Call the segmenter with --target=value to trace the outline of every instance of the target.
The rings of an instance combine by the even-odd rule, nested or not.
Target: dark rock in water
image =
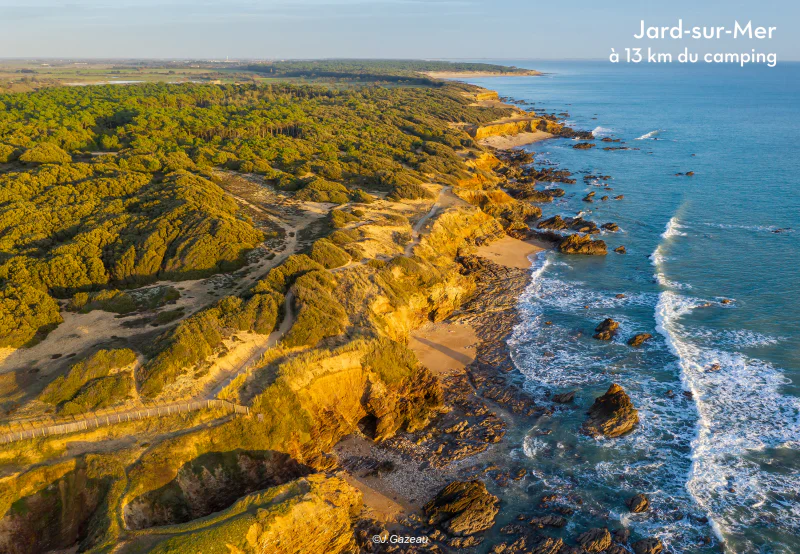
[[[684,174],[687,176],[694,176],[694,171],[689,171]]]
[[[648,510],[650,506],[649,498],[645,495],[640,493],[628,499],[626,503],[628,507],[632,513],[640,513],[644,512]]]
[[[624,294],[620,293],[616,295],[615,294],[615,298],[620,299],[624,298],[627,296]]]
[[[600,140],[603,142],[612,142],[617,143],[621,141],[621,139],[613,139],[609,137],[604,137]]]
[[[616,333],[619,327],[619,323],[614,320],[610,318],[607,318],[598,325],[595,329],[595,335],[592,337],[599,340],[610,340]]]
[[[609,196],[605,195],[602,198],[601,196],[601,201],[605,202],[606,201],[609,199]]]
[[[437,494],[435,498],[424,506],[424,513],[428,518],[428,525],[439,525],[447,532],[452,535],[461,536],[471,535],[489,529],[494,523],[495,518],[499,510],[499,499],[488,492],[484,483],[479,481],[460,482],[456,481],[448,485]]]
[[[715,372],[720,371],[721,367],[721,364],[717,362],[715,362],[708,367],[708,371],[713,372]]]
[[[648,538],[635,542],[632,547],[635,554],[660,554],[663,550],[663,545],[660,540],[653,538]]]
[[[529,523],[533,526],[539,529],[542,529],[546,527],[561,528],[567,524],[567,519],[561,516],[555,515],[547,515],[545,516],[532,518]]]
[[[582,233],[595,234],[599,234],[599,230],[597,226],[594,222],[585,220],[579,217],[573,219],[569,221],[569,227],[573,230]]]
[[[620,544],[627,545],[630,537],[630,533],[629,529],[625,528],[620,528],[622,529],[615,530],[612,534],[613,541]]]
[[[565,254],[596,255],[607,255],[607,248],[605,242],[601,240],[593,240],[588,236],[584,236],[573,234],[563,240],[558,246],[558,251]]]
[[[591,436],[603,436],[611,438],[620,436],[632,431],[639,421],[638,412],[631,402],[629,397],[619,385],[613,383],[604,395],[597,398],[588,412],[588,418],[583,427],[584,431]]]
[[[605,554],[629,554],[628,550],[621,546],[616,544],[612,544],[607,550],[606,548]]]
[[[614,253],[615,252],[619,254],[627,254],[626,247],[623,245],[620,246],[614,249]]]
[[[552,400],[557,403],[568,403],[572,402],[576,394],[576,391],[571,391],[561,394],[557,394],[552,397]]]
[[[469,548],[474,547],[480,545],[483,541],[483,537],[469,536],[467,537],[457,537],[452,539],[448,542],[448,546],[459,549]]]
[[[529,230],[526,234],[526,238],[531,238],[542,241],[552,243],[555,247],[559,244],[564,240],[563,236],[557,233],[549,231],[533,230]]]
[[[652,339],[652,335],[648,333],[638,333],[632,337],[628,340],[627,344],[633,347],[638,347],[642,345],[646,341]]]
[[[665,393],[668,398],[674,398],[675,396],[675,394],[673,390],[671,389]]]
[[[563,552],[564,544],[561,538],[543,537],[533,548],[530,552],[533,554],[559,554]]]
[[[547,189],[543,191],[547,194],[548,194],[554,198],[558,197],[562,197],[566,194],[565,193],[564,189],[558,188],[555,188],[551,189]]]
[[[591,195],[588,195],[582,199],[585,202],[589,203],[593,203],[593,199]]]
[[[726,299],[721,300],[721,304],[726,305],[731,304],[732,302],[732,300],[726,298]]]
[[[541,221],[537,224],[537,228],[541,229],[562,230],[567,229],[568,225],[560,215],[556,215],[552,217]]]
[[[594,528],[582,533],[577,539],[578,544],[580,544],[583,549],[591,553],[597,553],[605,551],[610,546],[612,541],[610,532],[605,528]]]
[[[620,200],[624,199],[624,195],[619,195],[614,198],[616,200]]]
[[[584,142],[580,142],[572,146],[573,149],[587,149],[594,148],[595,144],[594,143]]]
[[[601,225],[601,228],[608,231],[612,232],[616,232],[619,231],[619,227],[616,223],[610,222]]]
[[[683,391],[683,396],[688,399],[691,400],[693,399],[693,393],[690,391]]]
[[[592,191],[587,194],[587,197],[592,197],[596,195],[596,192]]]

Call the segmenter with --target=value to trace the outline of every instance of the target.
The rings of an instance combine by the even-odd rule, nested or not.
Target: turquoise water
[[[798,190],[800,129],[800,64],[783,64],[774,69],[754,67],[621,67],[605,63],[512,62],[549,73],[543,77],[470,79],[503,95],[533,103],[533,110],[568,113],[571,126],[622,140],[632,151],[602,151],[603,142],[591,150],[573,150],[571,140],[556,139],[528,146],[541,163],[552,163],[575,172],[576,185],[560,185],[568,195],[543,208],[545,216],[583,214],[598,223],[616,221],[622,231],[602,234],[610,248],[625,244],[628,254],[585,258],[546,253],[533,261],[533,280],[520,305],[524,316],[511,341],[512,354],[530,389],[545,405],[550,394],[578,389],[577,407],[561,407],[519,437],[514,455],[525,461],[535,478],[523,496],[554,490],[566,491],[583,499],[571,524],[577,530],[593,524],[630,527],[634,537],[659,536],[672,552],[800,552],[800,195]],[[623,386],[639,410],[642,423],[633,434],[619,439],[595,440],[578,433],[586,409],[614,381]],[[592,340],[592,329],[607,316],[621,322],[621,332],[611,344]],[[638,492],[649,493],[653,508],[646,514],[629,514],[623,500]],[[655,338],[638,350],[624,343],[637,332],[650,332]],[[586,174],[612,175],[611,181],[582,181]],[[597,191],[594,204],[581,201],[588,191]],[[604,196],[624,195],[624,201],[599,201]],[[694,170],[694,177],[674,175]]]

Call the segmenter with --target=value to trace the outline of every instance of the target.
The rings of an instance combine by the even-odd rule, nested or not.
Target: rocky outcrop
[[[652,339],[652,335],[648,333],[639,333],[631,337],[627,342],[627,344],[633,347],[638,347],[648,340]]]
[[[572,148],[575,149],[590,149],[595,147],[595,143],[584,142],[580,142],[578,143],[573,145]]]
[[[563,218],[558,215],[552,217],[541,221],[537,225],[537,229],[558,230],[566,230],[568,229],[582,233],[595,234],[600,232],[597,226],[594,222],[586,220],[582,218]]]
[[[441,526],[443,530],[452,535],[459,536],[471,535],[488,529],[494,525],[494,521],[499,509],[499,499],[488,492],[484,483],[480,481],[471,481],[467,482],[454,482],[447,486],[438,493],[435,498],[424,506],[424,512],[428,519],[428,524]]]
[[[502,120],[484,125],[476,126],[467,129],[468,134],[475,140],[481,140],[492,136],[515,135],[525,132],[533,132],[539,129],[540,118],[536,117],[530,117],[504,121]]]
[[[601,225],[602,230],[606,230],[611,232],[615,232],[619,231],[619,227],[616,223],[612,222],[608,222]]]
[[[620,254],[627,254],[626,247],[623,245],[620,246],[614,249],[614,252]]]
[[[534,517],[528,523],[535,528],[542,529],[546,527],[561,528],[567,524],[566,518],[553,514],[539,517]]]
[[[644,512],[648,510],[650,506],[649,498],[645,494],[637,494],[626,501],[626,503],[632,513],[640,513]]]
[[[558,251],[565,254],[592,255],[607,255],[607,248],[605,242],[601,240],[592,240],[589,236],[573,234],[561,242],[558,246]]]
[[[303,479],[245,497],[229,508],[209,519],[171,527],[159,535],[167,537],[153,547],[151,537],[141,535],[142,546],[132,550],[163,554],[178,552],[213,552],[222,551],[240,554],[288,554],[322,552],[334,554],[356,550],[353,526],[355,516],[362,505],[362,496],[360,492],[340,478],[316,474]]]
[[[586,551],[592,553],[597,553],[605,551],[611,544],[611,535],[608,529],[604,528],[594,528],[582,533],[577,539],[578,544]]]
[[[550,218],[545,219],[537,223],[537,229],[563,230],[567,230],[569,224],[560,215],[556,215]]]
[[[598,340],[603,340],[607,341],[612,339],[616,334],[619,327],[619,323],[611,318],[607,318],[599,324],[595,329],[595,333],[592,337]]]
[[[660,540],[653,538],[648,538],[635,542],[632,546],[634,554],[660,554],[663,550],[663,545]]]
[[[547,537],[543,537],[539,542],[535,544],[530,552],[533,554],[556,554],[560,552],[564,546],[563,540],[559,538]]]
[[[564,393],[557,394],[552,397],[552,400],[557,403],[561,403],[564,404],[572,402],[576,394],[576,391],[572,391]]]
[[[108,479],[100,479],[87,467],[83,460],[73,460],[51,466],[34,469],[16,478],[12,477],[0,483],[0,549],[5,554],[23,554],[66,550],[89,541],[87,527],[106,498],[108,487]]]
[[[597,398],[588,412],[588,417],[583,426],[584,432],[595,437],[603,436],[609,438],[618,437],[632,431],[639,422],[638,412],[625,392],[618,384],[612,384],[604,395]]]
[[[285,483],[307,474],[311,471],[294,460],[286,454],[278,452],[216,452],[203,455],[184,465],[172,482],[135,499],[126,505],[124,510],[126,527],[134,530],[170,524],[183,523],[227,508],[237,499],[252,492]]]

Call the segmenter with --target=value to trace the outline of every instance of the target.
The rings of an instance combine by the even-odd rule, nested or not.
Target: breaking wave
[[[656,329],[663,336],[670,351],[677,357],[684,389],[691,392],[699,416],[696,435],[692,443],[692,467],[687,484],[687,489],[713,522],[713,527],[721,539],[733,534],[742,543],[736,546],[737,551],[757,551],[742,534],[753,524],[770,521],[778,534],[788,535],[800,527],[800,478],[793,472],[769,471],[769,460],[763,460],[766,449],[790,449],[797,455],[797,446],[800,441],[800,399],[782,394],[781,389],[790,382],[781,370],[764,361],[748,357],[738,352],[722,349],[718,341],[683,324],[681,320],[697,308],[707,306],[707,301],[683,296],[673,291],[662,291],[655,311]],[[745,333],[745,340],[763,341],[763,336],[749,336]]]
[[[659,130],[654,130],[647,133],[633,140],[643,140],[650,139],[654,137],[664,130],[661,129],[657,129]]]

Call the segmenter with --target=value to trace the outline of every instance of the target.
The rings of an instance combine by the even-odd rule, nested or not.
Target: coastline
[[[468,72],[427,71],[422,73],[432,78],[441,79],[481,78],[484,77],[513,77],[536,76],[544,75],[540,72],[535,70],[523,70],[525,71],[513,72],[477,72],[479,71]]]
[[[480,140],[479,144],[499,150],[507,150],[546,140],[556,136],[546,131],[534,131],[532,132],[523,132],[513,135],[501,135],[491,136]]]

